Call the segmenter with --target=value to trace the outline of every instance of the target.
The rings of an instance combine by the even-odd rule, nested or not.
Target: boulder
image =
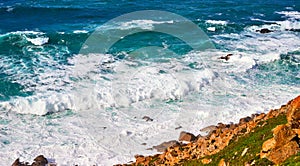
[[[300,128],[300,100],[300,96],[298,96],[298,97],[294,99],[288,107],[287,110],[287,118],[288,122],[292,127],[293,128]]]
[[[175,145],[179,145],[178,141],[174,140],[166,142],[164,142],[162,144],[155,146],[152,147],[157,150],[159,152],[163,152],[168,148]]]
[[[13,166],[29,166],[26,162],[26,165],[24,162],[20,162],[19,158],[17,159],[16,159],[12,165]]]
[[[276,126],[273,130],[273,133],[275,141],[276,142],[275,147],[280,147],[284,145],[290,141],[294,138],[296,137],[296,133],[287,125],[280,125]]]
[[[274,138],[270,138],[272,139],[269,139],[263,143],[262,148],[262,150],[260,154],[260,157],[263,158],[267,157],[267,156],[271,150],[275,147],[276,142]]]
[[[289,142],[283,146],[278,148],[271,151],[267,158],[276,164],[280,164],[281,163],[291,156],[297,154],[299,151],[299,146],[296,141],[293,141]]]
[[[195,141],[197,137],[192,134],[193,133],[190,133],[183,131],[180,133],[179,140],[180,141],[185,141],[190,142]]]
[[[251,119],[252,121],[252,118],[248,116],[249,117],[242,118],[240,119],[239,124],[243,124],[249,122]]]
[[[46,166],[48,163],[47,159],[42,155],[37,156],[34,160],[34,163],[32,163],[32,166]]]

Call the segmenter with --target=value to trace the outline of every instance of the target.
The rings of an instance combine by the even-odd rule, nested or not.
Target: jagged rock
[[[175,145],[179,145],[178,141],[174,140],[166,142],[164,142],[162,144],[155,146],[152,147],[157,150],[159,152],[163,152],[168,148]]]
[[[31,165],[34,166],[46,166],[47,163],[48,165],[48,160],[42,155],[38,156],[34,159],[35,162]]]
[[[241,118],[239,122],[241,124],[243,124],[249,122],[252,118],[248,116],[249,117]]]
[[[293,141],[289,142],[283,146],[276,149],[270,152],[270,154],[266,157],[270,160],[276,164],[280,164],[281,163],[291,156],[297,154],[299,151],[299,146],[296,141]]]
[[[136,160],[136,163],[145,163],[145,165],[148,165],[149,161],[148,163],[146,159],[148,159],[141,155],[137,155],[135,156]]]
[[[165,149],[164,153],[158,155],[143,157],[145,156],[139,156],[136,163],[132,165],[149,165],[151,160],[151,165],[181,165],[182,162],[188,160],[200,159],[217,153],[224,149],[231,141],[238,140],[242,136],[248,133],[253,132],[256,127],[261,127],[268,123],[266,120],[285,114],[289,111],[291,116],[291,123],[277,127],[273,130],[274,138],[267,140],[263,145],[261,153],[261,157],[265,157],[271,161],[281,155],[287,155],[284,157],[279,157],[278,161],[272,161],[275,162],[280,162],[284,160],[292,154],[294,154],[299,151],[299,146],[297,142],[300,138],[300,128],[295,128],[291,124],[297,119],[297,110],[300,105],[300,95],[296,101],[296,99],[283,106],[279,109],[273,110],[266,114],[255,114],[250,117],[248,117],[241,119],[239,124],[235,124],[233,123],[225,125],[220,123],[216,126],[210,126],[200,130],[203,132],[209,132],[209,134],[203,137],[201,136],[197,136],[197,141],[193,141],[187,144],[181,144],[176,141],[171,141],[163,143],[160,145],[154,147],[162,152]],[[230,165],[224,159],[218,164],[223,165]],[[255,161],[246,162],[252,165]],[[247,154],[246,148],[242,154]]]
[[[277,127],[273,129],[273,133],[276,144],[275,143],[275,148],[278,147],[282,146],[293,139],[295,136],[296,138],[296,134],[289,126],[285,125],[278,125]]]
[[[274,138],[270,138],[272,139],[269,139],[263,143],[262,148],[262,152],[261,150],[260,156],[261,158],[265,158],[269,153],[271,149],[273,149],[275,146],[276,142]]]
[[[193,133],[190,133],[183,131],[180,133],[179,140],[180,141],[185,141],[190,142],[195,141],[197,137],[192,134]]]
[[[47,159],[42,155],[37,156],[34,160],[34,161],[31,165],[27,162],[23,163],[25,162],[20,162],[19,158],[15,160],[13,164],[11,165],[14,166],[46,166],[48,163]],[[55,166],[53,164],[53,163],[51,165]]]
[[[30,166],[26,163],[22,162],[21,163],[19,159],[20,158],[16,159],[12,165],[13,166]]]
[[[297,135],[299,139],[300,137],[300,129],[292,129]]]
[[[293,128],[300,128],[300,96],[299,96],[293,100],[289,106],[287,112],[287,118],[288,122],[292,127]]]
[[[290,102],[289,102],[287,106],[283,106],[278,110],[282,111],[286,110],[287,117],[288,123],[286,124],[276,126],[273,130],[273,133],[274,137],[268,140],[263,143],[262,150],[260,154],[261,157],[264,157],[268,159],[276,164],[280,164],[281,163],[291,156],[299,152],[300,151],[299,144],[299,136],[300,128],[299,124],[300,116],[300,96],[299,96]],[[272,113],[275,111],[269,111]]]

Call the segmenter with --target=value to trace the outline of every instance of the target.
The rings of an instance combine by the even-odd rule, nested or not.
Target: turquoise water
[[[295,1],[262,1],[253,2],[243,1],[226,1],[222,2],[216,1],[183,1],[179,4],[169,1],[164,1],[163,5],[160,1],[146,2],[141,3],[137,1],[124,2],[114,1],[50,1],[44,0],[39,2],[33,1],[13,1],[3,2],[0,4],[1,20],[0,26],[1,40],[0,51],[2,61],[9,61],[10,64],[14,63],[13,67],[17,67],[21,74],[33,72],[31,68],[37,66],[35,59],[34,54],[46,54],[59,63],[66,63],[66,59],[79,52],[82,45],[89,35],[94,31],[96,27],[120,15],[139,10],[162,10],[176,13],[189,19],[196,24],[210,36],[215,36],[219,34],[241,33],[247,27],[255,25],[263,25],[267,21],[273,22],[287,20],[282,14],[275,13],[282,11],[299,11],[299,2]],[[161,46],[164,41],[172,48],[180,54],[184,54],[190,50],[170,36],[148,33],[143,33],[130,36],[118,43],[114,51],[117,52],[125,51],[129,52],[143,46],[152,45]],[[25,95],[24,88],[20,85],[16,84],[12,78],[14,74],[1,77],[1,81],[7,85],[0,92],[1,100],[6,100],[12,97]],[[38,36],[45,36],[50,39],[46,44],[38,48],[31,48],[35,46],[29,41],[25,39],[28,37],[34,38]],[[217,30],[213,33],[205,29],[211,25],[205,22],[207,20],[224,20],[228,22],[226,25],[215,25]],[[31,34],[30,33],[24,34],[24,31],[40,32],[44,33],[43,35]],[[83,34],[81,33],[77,34],[73,32],[77,30],[85,30],[89,33]],[[5,67],[1,66],[1,74],[7,74]],[[216,47],[225,50],[229,50],[224,46],[216,44]],[[297,37],[299,32],[294,32]],[[292,65],[288,65],[293,69]],[[298,18],[294,21],[299,21]],[[19,33],[13,33],[19,31]]]
[[[179,131],[173,129],[179,126],[184,130],[199,134],[199,128],[219,122],[228,123],[253,113],[265,112],[286,102],[300,93],[300,2],[295,0],[285,1],[240,1],[182,1],[178,2],[157,0],[148,2],[134,1],[65,0],[61,1],[45,0],[38,1],[28,0],[12,0],[7,2],[0,1],[0,141],[0,157],[6,165],[11,164],[13,160],[19,157],[30,160],[41,153],[63,165],[75,165],[74,160],[83,165],[91,165],[97,163],[101,165],[109,165],[131,161],[136,153],[149,154],[155,153],[146,149],[165,140],[177,139]],[[146,114],[155,120],[149,124],[141,120]],[[104,52],[98,50],[107,46],[113,39],[118,39]],[[258,32],[265,27],[273,32],[264,34]],[[228,54],[233,54],[228,61],[219,58]],[[95,52],[83,53],[95,49]],[[140,145],[147,142],[147,147]]]

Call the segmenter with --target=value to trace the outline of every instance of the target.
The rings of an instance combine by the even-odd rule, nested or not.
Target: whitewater
[[[277,108],[300,94],[300,76],[299,72],[300,52],[299,18],[300,13],[296,6],[284,4],[270,13],[279,17],[275,19],[266,17],[264,12],[246,15],[248,21],[230,20],[225,13],[207,11],[212,15],[205,18],[187,15],[186,19],[195,18],[192,22],[206,33],[214,47],[203,50],[190,50],[180,42],[174,44],[169,36],[151,36],[147,31],[153,31],[161,26],[171,26],[175,24],[183,24],[182,20],[135,19],[105,24],[103,20],[94,20],[87,26],[75,24],[51,25],[49,29],[41,27],[37,28],[14,28],[20,26],[13,24],[5,30],[0,27],[0,144],[1,165],[10,165],[17,158],[28,161],[41,154],[59,165],[111,165],[133,161],[136,154],[148,155],[158,152],[148,149],[165,141],[178,139],[180,131],[187,131],[197,135],[206,135],[200,129],[220,122],[225,123],[237,122],[241,118],[256,113],[266,112],[273,108]],[[85,42],[100,25],[104,34],[115,35],[122,31],[143,31],[135,36],[124,37],[111,53],[95,53],[83,54],[80,50],[89,49]],[[30,6],[38,11],[44,9],[43,5],[50,6],[66,22],[70,21],[55,9],[63,9],[69,12],[76,10],[82,5],[79,1],[73,4],[53,4],[46,1],[40,4],[1,4],[1,11],[9,14]],[[84,7],[89,10],[87,18],[93,20],[93,5],[100,6],[109,4],[90,1]],[[146,42],[147,47],[134,46],[135,41]],[[264,27],[272,31],[266,34],[258,33]],[[231,54],[229,61],[219,58]],[[144,121],[143,116],[151,117],[153,121]],[[78,14],[78,20],[85,14]],[[185,2],[181,8],[189,6]],[[71,6],[72,10],[64,7]]]

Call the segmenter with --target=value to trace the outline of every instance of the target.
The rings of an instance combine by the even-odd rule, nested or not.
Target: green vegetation
[[[214,166],[218,165],[221,159],[224,159],[226,163],[229,162],[231,166],[241,166],[246,164],[244,163],[254,164],[260,166],[274,165],[274,164],[266,159],[260,159],[260,152],[263,142],[273,137],[272,129],[278,125],[287,123],[286,116],[281,114],[280,116],[270,119],[263,123],[259,126],[255,128],[254,132],[244,135],[236,137],[228,146],[218,153],[214,155],[210,156],[206,156],[205,158],[213,160],[206,166]],[[300,155],[299,153],[296,155],[291,157],[281,165],[300,165]],[[185,161],[183,163],[184,166],[199,166],[203,165],[200,158],[199,160],[195,160]],[[244,156],[241,155],[245,149],[245,148],[249,148],[248,149]]]

